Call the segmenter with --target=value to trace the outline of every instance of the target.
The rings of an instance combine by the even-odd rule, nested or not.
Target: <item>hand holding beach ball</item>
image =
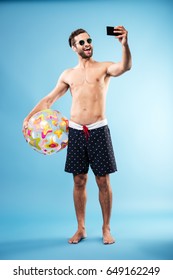
[[[68,144],[68,121],[66,117],[65,117],[58,111],[50,109],[45,109],[33,115],[30,119],[28,123],[28,126],[25,132],[24,136],[26,140],[33,149],[43,154],[48,155],[58,152],[65,148]]]

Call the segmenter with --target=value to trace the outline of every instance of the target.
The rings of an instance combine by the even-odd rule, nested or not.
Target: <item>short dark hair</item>
[[[74,37],[82,33],[89,33],[87,31],[81,28],[79,29],[78,29],[72,32],[70,36],[69,35],[68,43],[69,41],[69,46],[72,47],[73,46],[75,42]]]

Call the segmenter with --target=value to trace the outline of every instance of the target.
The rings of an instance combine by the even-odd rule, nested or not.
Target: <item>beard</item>
[[[83,58],[86,59],[92,57],[93,53],[93,49],[91,47],[90,51],[86,52],[88,51],[84,51],[82,50],[77,53]]]

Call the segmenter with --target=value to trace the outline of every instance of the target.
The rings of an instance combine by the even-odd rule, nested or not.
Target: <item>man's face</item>
[[[75,39],[75,43],[74,46],[76,51],[82,58],[86,59],[92,57],[93,53],[93,48],[91,42],[91,40],[88,34],[86,33],[82,33],[78,35],[73,39]]]

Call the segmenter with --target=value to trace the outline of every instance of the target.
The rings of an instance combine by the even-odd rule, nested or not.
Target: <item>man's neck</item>
[[[85,68],[92,64],[94,61],[90,56],[90,58],[86,58],[86,59],[80,57],[79,60],[78,67],[83,68]]]

